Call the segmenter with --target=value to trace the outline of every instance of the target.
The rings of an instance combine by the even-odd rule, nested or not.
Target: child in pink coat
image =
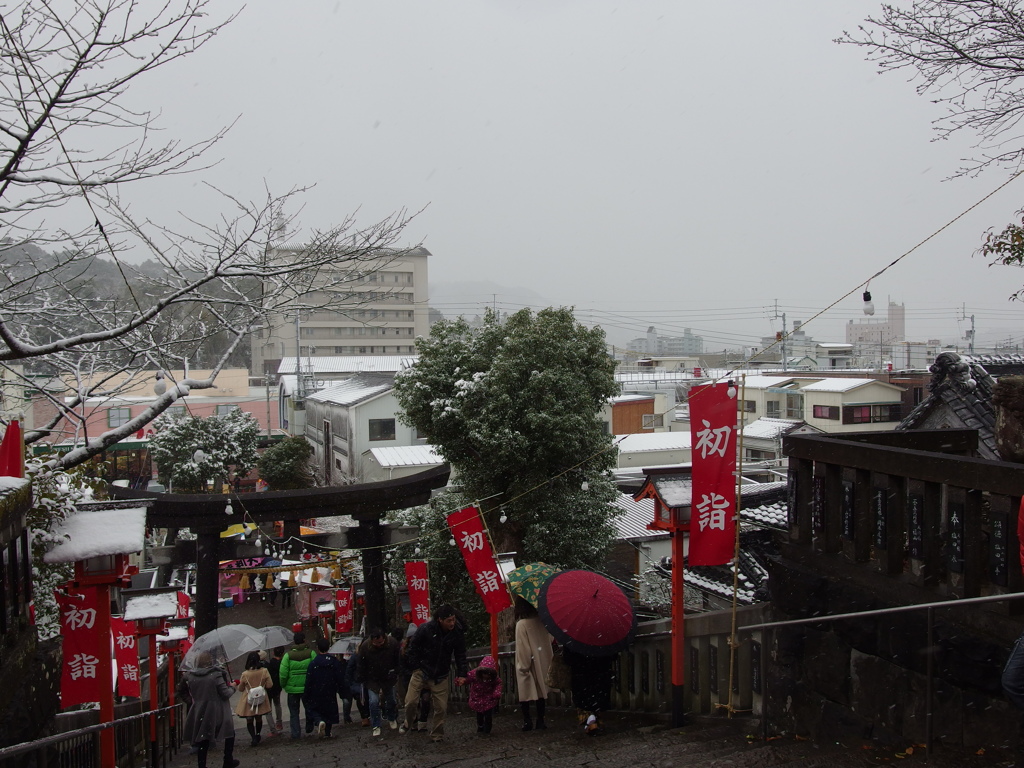
[[[480,666],[468,672],[467,679],[469,690],[469,707],[477,714],[477,733],[490,734],[492,726],[492,712],[498,706],[502,693],[502,683],[498,675],[495,662],[492,656],[488,655],[481,660]]]

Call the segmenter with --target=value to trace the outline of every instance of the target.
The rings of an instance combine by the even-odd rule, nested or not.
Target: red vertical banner
[[[97,613],[99,608],[96,588],[84,588],[77,594],[54,593],[60,610],[63,647],[63,663],[61,685],[61,707],[66,708],[74,705],[101,701],[108,696],[112,680],[100,680],[98,674],[100,654],[110,654],[110,637],[101,638],[97,624]]]
[[[345,633],[349,634],[353,633],[354,619],[355,588],[348,589],[337,589],[335,592],[335,631],[339,633]]]
[[[410,605],[410,621],[418,626],[429,620],[430,616],[429,584],[427,561],[411,561],[405,563],[405,569]]]
[[[512,605],[508,588],[503,579],[483,523],[479,508],[474,505],[449,514],[447,520],[453,536],[464,558],[470,576],[489,613],[495,614]]]
[[[135,622],[127,621],[117,617],[111,617],[111,627],[114,651],[117,669],[117,689],[120,696],[141,697],[141,686],[137,637]]]
[[[737,387],[730,383],[718,383],[691,388],[689,397],[692,455],[692,486],[688,560],[689,565],[723,565],[733,560],[735,547],[736,503],[736,464]]]
[[[195,637],[195,629],[194,618],[191,614],[190,607],[191,599],[187,592],[183,591],[178,591],[177,596],[178,605],[175,618],[179,619],[186,618],[190,619],[187,637],[179,643],[179,650],[181,654],[186,653],[193,644]]]

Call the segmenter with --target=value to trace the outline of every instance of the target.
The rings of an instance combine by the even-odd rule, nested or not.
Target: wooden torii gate
[[[347,515],[358,521],[358,528],[348,530],[348,547],[361,550],[366,596],[367,625],[385,627],[387,623],[382,547],[390,543],[390,531],[379,522],[383,513],[428,503],[432,490],[446,486],[451,467],[443,465],[407,477],[363,484],[299,490],[238,494],[180,494],[158,493],[118,487],[109,488],[113,498],[151,501],[146,517],[148,527],[191,529],[197,536],[196,598],[194,608],[197,636],[217,628],[218,590],[218,569],[220,559],[221,531],[246,519],[259,523],[284,522],[284,538],[299,537],[299,520]],[[231,516],[224,513],[229,500],[233,500]]]

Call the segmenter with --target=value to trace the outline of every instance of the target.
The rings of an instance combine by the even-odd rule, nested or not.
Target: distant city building
[[[850,320],[846,327],[846,343],[854,345],[854,355],[859,358],[862,365],[879,364],[884,360],[891,361],[894,353],[893,346],[906,340],[905,305],[889,301],[886,319],[875,319],[867,318],[856,320]]]
[[[642,356],[678,357],[694,355],[699,355],[703,353],[703,338],[692,334],[690,329],[685,329],[682,337],[659,336],[654,326],[650,326],[648,330],[646,336],[634,339],[627,343],[627,351]]]
[[[414,352],[415,337],[429,334],[428,307],[428,251],[421,246],[407,251],[382,250],[379,262],[362,262],[359,271],[339,282],[339,277],[353,269],[352,265],[342,262],[338,274],[325,276],[318,291],[316,286],[308,286],[298,301],[317,304],[317,294],[327,290],[323,286],[330,284],[331,302],[343,297],[346,307],[344,312],[334,310],[291,312],[283,311],[271,315],[266,326],[258,331],[252,341],[252,375],[257,376],[276,373],[282,360],[287,357],[311,358],[356,355],[406,355]],[[299,254],[304,246],[284,245],[272,250],[271,259],[289,260],[289,254]]]

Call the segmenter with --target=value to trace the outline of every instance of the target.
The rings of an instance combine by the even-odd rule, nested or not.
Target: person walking
[[[345,670],[341,662],[334,656],[328,653],[330,642],[325,639],[319,639],[316,644],[318,653],[312,660],[307,669],[304,699],[307,713],[307,733],[314,726],[319,738],[332,738],[332,727],[339,723],[338,696],[342,694],[345,686]]]
[[[280,672],[281,662],[285,651],[283,645],[273,649],[271,658],[267,661],[266,666],[273,682],[273,686],[268,693],[273,709],[273,716],[268,718],[271,734],[280,735],[283,730]]]
[[[401,733],[407,733],[415,723],[420,708],[420,694],[423,689],[430,689],[432,712],[430,731],[432,740],[439,743],[443,738],[449,690],[448,678],[453,658],[456,666],[455,685],[465,685],[467,669],[464,628],[459,624],[454,607],[446,604],[436,609],[433,619],[420,625],[409,644],[406,655],[408,667],[413,670],[405,702],[405,720],[401,729]]]
[[[586,655],[563,648],[563,656],[571,671],[571,689],[573,701],[576,705],[579,722],[589,736],[602,729],[601,714],[610,708],[610,695],[613,679],[613,668],[616,655],[594,656]]]
[[[384,716],[391,729],[397,729],[397,703],[395,690],[400,664],[398,642],[381,628],[376,628],[370,631],[370,637],[361,644],[357,654],[358,675],[367,691],[370,717],[373,737],[382,736],[382,724],[381,711],[383,702]]]
[[[467,677],[469,688],[468,706],[476,713],[477,733],[490,734],[492,729],[492,714],[500,703],[503,689],[494,658],[489,655],[483,657],[479,666],[468,673]]]
[[[273,681],[268,670],[262,665],[259,652],[253,651],[248,654],[245,664],[245,669],[239,679],[238,689],[243,694],[236,705],[235,714],[246,719],[246,726],[251,738],[251,746],[256,747],[260,743],[263,720],[263,716],[271,712],[269,692],[273,687]]]
[[[553,657],[552,638],[542,623],[534,606],[520,597],[516,597],[515,604],[517,620],[515,627],[515,666],[518,698],[523,720],[522,730],[546,729],[545,714],[548,691],[545,678]],[[531,702],[536,704],[536,724],[531,718]]]
[[[349,723],[353,722],[351,712],[354,701],[361,720],[361,726],[365,727],[370,725],[366,693],[359,671],[359,655],[358,649],[345,660],[345,689],[343,695],[343,706],[344,722]]]
[[[241,762],[233,757],[234,731],[230,700],[236,689],[229,681],[228,673],[223,667],[215,665],[209,652],[199,653],[196,668],[183,674],[192,703],[184,724],[182,739],[198,746],[198,768],[207,768],[207,758],[211,741],[224,740],[223,761],[224,768],[236,768]]]
[[[316,653],[306,645],[305,632],[296,632],[293,636],[294,647],[283,655],[279,673],[282,688],[287,694],[287,700],[290,717],[290,734],[292,739],[299,739],[301,735],[300,728],[300,705],[305,706],[306,716],[306,733],[310,734],[314,728],[309,716],[309,709],[303,703],[307,670]]]

